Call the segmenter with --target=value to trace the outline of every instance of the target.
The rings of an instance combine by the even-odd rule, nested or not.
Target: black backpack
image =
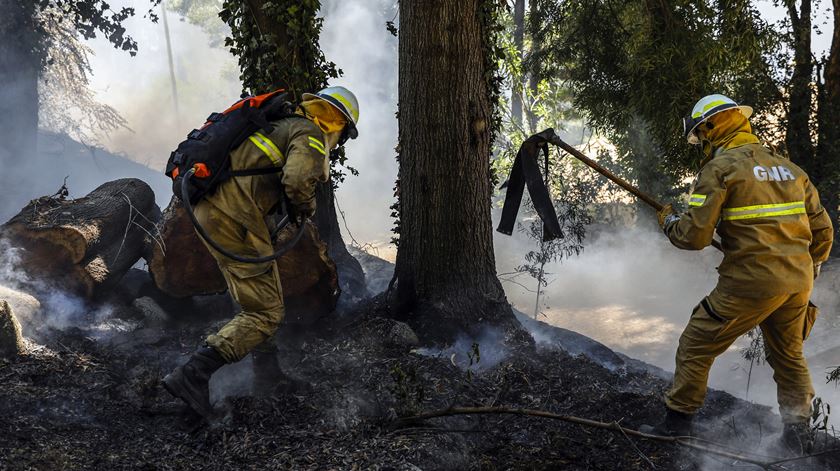
[[[165,174],[173,179],[173,192],[177,198],[181,198],[182,180],[189,170],[194,168],[195,172],[188,184],[188,192],[190,203],[195,206],[206,194],[212,194],[221,183],[232,177],[241,176],[262,175],[282,172],[282,167],[273,166],[264,168],[232,171],[229,153],[243,143],[248,137],[261,130],[267,134],[273,131],[273,127],[269,122],[288,117],[298,117],[283,90],[278,90],[267,94],[243,98],[222,113],[212,113],[201,128],[192,130],[171,154],[166,166]]]

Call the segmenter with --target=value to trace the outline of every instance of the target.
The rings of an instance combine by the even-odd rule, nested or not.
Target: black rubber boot
[[[783,430],[781,439],[783,443],[789,450],[792,453],[799,456],[812,453],[814,448],[815,436],[808,423],[803,422],[799,423],[785,424]]]
[[[211,375],[226,363],[214,348],[205,346],[197,350],[184,365],[178,367],[163,379],[163,385],[170,394],[185,401],[189,407],[199,414],[208,419],[212,417],[213,410],[209,400],[209,382]]]
[[[679,412],[666,407],[666,413],[664,419],[658,424],[654,426],[644,425],[640,428],[640,432],[656,435],[673,437],[680,436],[691,436],[693,433],[693,415]]]
[[[252,351],[252,365],[254,376],[252,387],[252,392],[254,396],[270,396],[280,392],[287,392],[292,389],[292,381],[285,375],[280,367],[277,349],[268,352],[258,351]]]

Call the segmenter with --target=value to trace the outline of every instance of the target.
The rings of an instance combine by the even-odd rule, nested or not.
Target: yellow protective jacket
[[[719,268],[718,290],[734,296],[756,298],[810,290],[813,285],[814,265],[828,259],[833,237],[832,223],[806,173],[790,161],[773,153],[760,144],[748,144],[721,151],[701,169],[690,198],[688,211],[676,222],[666,228],[666,234],[674,246],[697,251],[709,245],[716,229],[721,238],[725,258]]]
[[[299,214],[310,215],[315,211],[315,184],[327,181],[329,176],[329,161],[324,144],[324,133],[315,123],[306,118],[290,117],[272,123],[274,131],[268,134],[257,132],[231,153],[231,165],[233,170],[239,170],[268,167],[274,165],[282,167],[282,173],[256,176],[234,177],[222,183],[214,193],[205,198],[208,202],[243,226],[250,232],[268,241],[269,237],[264,219],[281,200],[284,190],[287,197]]]

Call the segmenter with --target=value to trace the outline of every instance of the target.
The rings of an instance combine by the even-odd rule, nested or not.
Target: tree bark
[[[177,298],[220,293],[227,291],[226,282],[216,262],[196,233],[190,220],[179,200],[174,198],[164,212],[158,227],[158,240],[147,238],[146,258],[151,276],[157,288],[167,295]],[[327,247],[321,239],[315,226],[309,223],[302,239],[288,252],[277,259],[286,309],[286,322],[298,324],[311,324],[323,316],[333,312],[340,293],[335,263],[327,255]],[[278,236],[277,248],[293,235],[292,228],[288,228]]]
[[[538,87],[541,80],[539,68],[538,64],[532,64],[529,74],[528,86],[530,92],[529,103],[527,110],[528,124],[530,128],[530,132],[535,133],[541,130],[536,128],[539,124],[539,118],[535,113],[533,109],[534,104],[534,100],[538,95]],[[535,29],[538,23],[541,19],[539,13],[538,6],[538,2],[532,1],[531,8],[530,17],[533,23]],[[538,50],[541,46],[536,38],[532,36],[533,45],[531,46],[534,51]]]
[[[832,41],[827,60],[824,66],[823,80],[820,89],[818,111],[818,135],[817,158],[821,168],[821,179],[818,183],[823,203],[835,222],[835,240],[840,234],[840,223],[838,219],[840,215],[840,122],[837,118],[837,114],[840,109],[840,0],[833,0],[833,30]],[[835,244],[833,253],[840,253],[840,244]]]
[[[488,87],[485,35],[481,21],[482,0],[425,0],[399,3],[401,24],[399,47],[400,237],[394,277],[388,299],[395,313],[411,324],[422,338],[433,341],[450,341],[460,333],[479,334],[484,327],[493,325],[511,328],[518,326],[496,276],[491,225],[490,136],[492,109]]]
[[[789,106],[787,118],[786,145],[790,158],[804,169],[814,181],[818,182],[821,176],[816,164],[811,135],[811,129],[810,125],[814,63],[812,59],[811,38],[812,31],[811,8],[811,0],[801,0],[798,10],[795,0],[787,0],[788,13],[793,31],[794,68],[789,87]]]
[[[3,169],[0,173],[0,191],[7,192],[23,191],[23,182],[16,174],[15,169],[17,160],[35,154],[36,150],[38,119],[38,81],[40,70],[40,57],[37,53],[41,40],[35,23],[36,1],[0,0],[0,82],[0,139],[0,163]]]
[[[34,279],[49,279],[60,287],[92,299],[105,295],[142,256],[146,233],[152,230],[159,213],[152,190],[147,184],[137,179],[123,179],[105,183],[83,198],[71,200],[55,197],[42,197],[33,201],[0,228],[0,236],[7,238],[16,246],[25,249],[21,267]]]

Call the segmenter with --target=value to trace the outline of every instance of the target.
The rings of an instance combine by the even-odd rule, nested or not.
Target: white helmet
[[[753,113],[753,108],[749,106],[738,105],[735,101],[723,95],[717,94],[713,94],[704,97],[697,102],[692,110],[691,115],[683,119],[684,132],[685,136],[690,144],[700,144],[699,139],[695,131],[698,126],[712,116],[726,110],[736,108],[748,119]]]
[[[354,139],[359,136],[356,127],[359,116],[359,107],[357,99],[355,95],[345,87],[337,86],[324,88],[315,94],[303,93],[302,96],[303,100],[318,99],[324,100],[339,110],[348,119],[348,124],[345,129],[348,137]]]

